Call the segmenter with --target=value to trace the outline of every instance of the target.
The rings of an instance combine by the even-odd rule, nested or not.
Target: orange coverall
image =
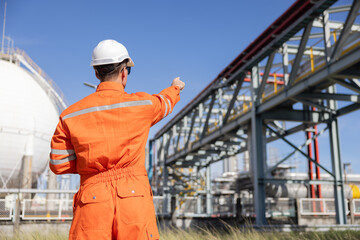
[[[154,96],[143,92],[131,94],[125,93],[122,85],[114,82],[101,82],[97,88],[96,92],[75,103],[63,111],[51,142],[50,169],[56,174],[76,173],[80,175],[80,189],[74,196],[73,207],[74,215],[68,239],[107,239],[130,240],[159,239],[152,194],[145,167],[145,149],[150,127],[171,113],[176,103],[180,100],[179,87],[173,86],[167,88]]]

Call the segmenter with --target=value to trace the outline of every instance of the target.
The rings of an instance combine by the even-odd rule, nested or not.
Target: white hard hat
[[[128,67],[132,67],[135,65],[134,64],[128,53],[128,52],[124,45],[114,40],[103,40],[95,47],[93,51],[92,56],[91,66],[103,65],[117,63],[124,61],[125,59],[129,59],[128,63],[127,64]]]

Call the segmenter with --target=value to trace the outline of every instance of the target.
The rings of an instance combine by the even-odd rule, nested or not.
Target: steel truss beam
[[[275,134],[290,146],[305,157],[310,161],[314,163],[317,167],[319,167],[332,176],[334,176],[334,174],[329,170],[320,164],[315,161],[315,160],[308,156],[309,155],[305,153],[297,147],[284,137],[283,137],[278,133],[268,126],[265,127],[271,131],[271,132]]]
[[[163,188],[168,188],[164,180],[171,178],[177,181],[173,187],[182,188],[184,180],[195,181],[192,176],[188,178],[175,176],[178,168],[196,167],[197,171],[213,163],[245,151],[250,150],[255,199],[255,209],[257,217],[257,224],[266,224],[265,213],[265,203],[261,200],[265,199],[264,182],[281,181],[268,178],[269,173],[290,157],[285,157],[281,162],[267,170],[265,144],[280,138],[294,149],[291,154],[298,152],[334,177],[334,181],[320,182],[304,181],[300,183],[315,184],[336,183],[338,223],[343,223],[341,195],[342,187],[342,176],[337,172],[332,172],[316,162],[300,149],[309,144],[306,142],[298,148],[285,138],[294,133],[307,130],[316,124],[324,123],[329,126],[313,137],[314,138],[322,133],[327,129],[331,130],[331,146],[338,146],[336,118],[360,108],[360,83],[357,79],[359,75],[360,55],[360,46],[355,44],[359,36],[359,31],[351,32],[356,27],[353,20],[357,5],[356,0],[352,6],[340,7],[323,11],[335,1],[331,0],[320,0],[313,3],[305,2],[309,5],[302,15],[289,22],[287,27],[271,35],[266,44],[260,42],[239,56],[207,87],[162,129],[155,136],[155,142],[158,147],[157,163],[163,164]],[[345,23],[330,21],[331,14],[340,11],[351,11]],[[355,92],[355,94],[339,94],[326,90],[335,83],[341,85]],[[332,45],[330,31],[336,25],[342,27],[340,38]],[[316,111],[295,110],[294,106],[297,102],[316,107]],[[325,102],[347,101],[351,105],[338,109]],[[295,121],[301,124],[288,129],[282,126],[278,121]],[[340,152],[335,150],[332,157],[334,166],[339,167]],[[298,32],[302,32],[300,43],[294,47],[292,41]],[[315,46],[308,45],[316,40],[323,42]],[[323,32],[319,34],[318,27],[323,28]],[[171,173],[167,177],[167,166]],[[335,31],[336,35],[341,31]]]
[[[262,79],[261,84],[258,90],[257,95],[260,96],[263,94],[267,80],[268,79],[271,67],[272,66],[275,55],[275,52],[272,52],[269,57],[266,65],[264,74]]]
[[[298,147],[295,147],[295,149],[285,157],[281,160],[279,161],[273,166],[267,170],[265,174],[273,172],[277,167],[288,159],[292,156],[299,150],[300,150],[304,147],[309,145],[313,140],[325,132],[328,128],[325,128],[316,134],[314,134],[312,138],[306,141],[305,142],[305,143]],[[282,137],[282,139],[284,139],[286,138],[282,136],[284,135],[278,134],[276,135]]]
[[[357,16],[358,12],[360,8],[360,1],[356,0],[354,0],[351,8],[343,27],[341,33],[340,37],[336,44],[331,56],[331,59],[334,61],[340,56],[342,48],[344,47],[346,40],[350,34],[351,28]]]
[[[290,129],[278,131],[281,136],[285,137],[301,131],[304,131],[313,125],[317,125],[314,123],[310,124],[301,124],[294,127]],[[276,140],[279,139],[276,134],[267,134],[271,136],[267,138],[266,142],[268,143]]]
[[[233,109],[235,102],[236,101],[240,90],[242,86],[244,80],[245,74],[243,73],[239,80],[238,80],[235,91],[234,90],[233,96],[230,103],[229,104],[226,114],[223,120],[223,124],[226,124],[229,118],[230,114]]]
[[[307,10],[307,11],[301,13],[301,15],[291,20],[292,22],[288,22],[288,27],[280,33],[273,35],[269,36],[272,40],[267,45],[252,56],[252,60],[243,62],[244,64],[239,68],[232,70],[232,73],[225,77],[221,74],[212,82],[192,101],[184,108],[182,112],[169,121],[169,123],[154,136],[157,138],[167,131],[169,127],[177,122],[185,115],[186,115],[201,102],[202,102],[215,90],[231,84],[239,77],[241,73],[248,70],[262,59],[267,56],[271,53],[276,49],[281,47],[290,37],[296,33],[305,26],[308,22],[313,20],[321,11],[329,7],[336,0],[320,0],[313,4],[311,3]]]
[[[360,61],[359,57],[360,55],[360,48],[357,48],[345,55],[337,61],[329,63],[328,66],[318,70],[308,77],[306,79],[302,80],[301,84],[295,84],[293,87],[285,89],[272,98],[260,105],[257,112],[262,113],[268,111],[294,97],[295,97],[303,92],[308,89],[314,87],[324,81],[328,80],[330,76],[334,75],[343,70],[350,67]]]
[[[338,94],[320,93],[303,93],[299,95],[299,98],[314,99],[324,99],[331,100],[344,101],[348,101],[356,103],[359,103],[360,101],[360,95],[342,94]]]
[[[304,30],[299,47],[293,64],[290,75],[288,85],[292,85],[292,84],[294,81],[298,72],[301,60],[304,53],[305,47],[306,49],[306,44],[308,40],[312,26],[312,23],[308,23]]]
[[[331,78],[332,81],[338,84],[355,92],[360,93],[360,87],[355,82],[353,79],[347,81],[342,79]]]
[[[332,114],[336,114],[336,111],[333,110],[326,106],[321,104],[322,103],[319,103],[309,100],[304,99],[300,97],[294,98],[295,101],[297,101],[301,102],[306,105],[311,106],[328,113]],[[328,119],[328,115],[327,118],[325,119]]]
[[[327,112],[307,111],[299,110],[274,110],[263,114],[263,117],[268,120],[292,121],[308,123],[323,123],[327,121],[330,117],[330,114]]]
[[[356,103],[352,104],[337,110],[337,114],[335,115],[340,116],[347,114],[356,110],[360,109],[360,105],[359,103]]]

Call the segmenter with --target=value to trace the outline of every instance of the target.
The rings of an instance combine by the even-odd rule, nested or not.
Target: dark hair
[[[123,69],[126,65],[128,61],[128,59],[127,59],[123,61],[123,62],[111,64],[101,65],[94,66],[94,70],[95,70],[101,82],[106,81],[118,75],[119,71]]]

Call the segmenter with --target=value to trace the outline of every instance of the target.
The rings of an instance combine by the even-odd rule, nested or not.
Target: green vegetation
[[[262,232],[256,231],[250,228],[246,230],[240,230],[235,228],[229,227],[226,232],[212,229],[185,230],[177,229],[170,229],[161,232],[161,239],[164,240],[236,240],[296,240],[305,240],[355,240],[360,239],[360,231],[355,231],[351,230],[341,231],[313,232],[292,232],[288,233],[282,232],[283,233],[275,232]],[[68,239],[68,235],[63,233],[54,233],[46,235],[40,233],[20,234],[15,237],[6,237],[0,233],[0,239],[9,240],[64,240]]]
[[[226,233],[220,231],[205,229],[198,231],[171,230],[167,231],[161,233],[161,239],[168,240],[184,240],[182,239],[191,240],[299,240],[297,239],[304,240],[330,240],[334,239],[339,240],[355,240],[360,239],[360,231],[354,231],[350,230],[344,231],[313,232],[291,232],[287,233],[283,232],[262,232],[251,230],[247,230],[241,231],[238,229],[230,228]]]
[[[11,237],[7,236],[4,234],[0,233],[0,239],[3,240],[67,240],[68,238],[68,234],[66,233],[57,233],[45,234],[37,232],[33,232],[35,233],[30,233],[24,234],[26,233],[19,234],[16,236]]]

